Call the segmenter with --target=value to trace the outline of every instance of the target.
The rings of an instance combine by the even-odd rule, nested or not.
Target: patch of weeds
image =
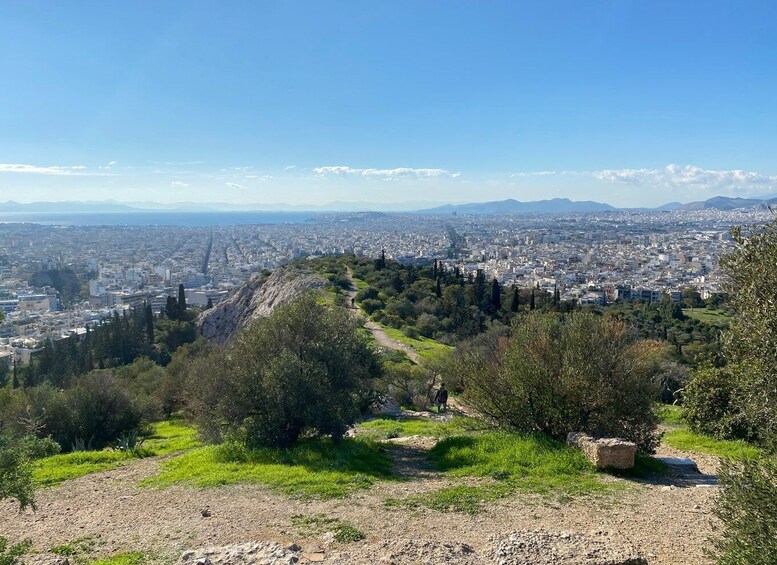
[[[686,429],[681,429],[668,432],[662,438],[663,443],[678,450],[708,454],[724,458],[739,460],[747,458],[757,457],[761,452],[758,448],[742,440],[719,440],[705,435],[697,434]]]
[[[664,425],[677,427],[685,425],[685,422],[683,414],[683,408],[680,406],[664,404],[658,404],[656,409],[659,419]]]
[[[75,539],[65,544],[53,547],[49,551],[52,553],[65,557],[69,557],[92,552],[96,544],[96,539],[92,536],[83,536]]]
[[[28,553],[32,545],[31,541],[28,539],[10,546],[6,538],[0,536],[0,565],[14,565],[18,562],[18,558]]]
[[[33,477],[38,487],[56,486],[67,480],[98,472],[114,469],[135,459],[184,451],[201,445],[197,438],[196,430],[175,419],[152,424],[152,435],[145,441],[143,446],[129,450],[107,449],[100,451],[79,451],[56,455],[38,460],[34,463]]]
[[[506,483],[497,483],[495,484],[471,486],[463,485],[444,488],[434,492],[418,494],[402,499],[388,499],[385,504],[391,507],[401,507],[415,509],[422,507],[444,512],[458,512],[473,515],[477,514],[484,510],[484,504],[509,495],[513,490],[512,486]]]
[[[152,425],[152,433],[145,441],[144,446],[151,450],[155,455],[164,455],[188,450],[202,445],[197,436],[197,431],[192,427],[184,424],[181,420],[173,419],[165,421],[159,422]]]
[[[478,420],[471,418],[456,416],[444,421],[439,419],[420,417],[406,417],[400,418],[382,417],[360,423],[357,427],[357,432],[364,437],[369,437],[375,439],[389,439],[416,435],[420,436],[440,438],[463,434],[469,432],[486,429],[486,424]]]
[[[566,493],[570,495],[587,494],[607,489],[606,485],[595,476],[595,469],[580,451],[564,444],[539,435],[524,435],[501,432],[488,432],[476,435],[445,438],[430,451],[430,459],[438,469],[451,476],[491,477],[497,480],[510,482],[516,489],[541,494]]]
[[[324,533],[330,532],[334,534],[334,539],[341,543],[347,543],[359,541],[366,538],[364,533],[348,522],[335,518],[330,518],[322,514],[318,514],[307,516],[301,514],[292,516],[292,524],[297,528],[299,535],[305,536],[318,535]]]
[[[237,483],[260,483],[286,495],[304,499],[317,498],[323,499],[342,498],[356,490],[368,488],[378,479],[393,479],[390,460],[382,446],[370,441],[346,439],[336,443],[327,438],[305,439],[288,449],[272,448],[248,449],[240,444],[233,443],[197,448],[163,463],[159,474],[144,481],[141,485],[148,486],[165,487],[173,484],[184,483],[200,487],[212,487]]]
[[[122,553],[106,559],[102,559],[89,562],[89,565],[145,565],[148,561],[146,555],[138,552],[131,552],[127,553]]]

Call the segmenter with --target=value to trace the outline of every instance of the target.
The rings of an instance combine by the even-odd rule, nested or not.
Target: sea
[[[139,212],[122,212],[108,213],[104,212],[86,213],[82,212],[58,213],[0,213],[0,223],[34,223],[48,225],[70,225],[85,226],[89,225],[126,226],[173,226],[196,227],[243,225],[280,224],[295,224],[315,221],[322,214],[315,212],[264,212],[260,211],[238,212],[192,212],[143,211]]]

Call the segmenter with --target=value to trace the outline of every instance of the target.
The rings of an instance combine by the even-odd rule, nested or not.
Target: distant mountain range
[[[590,201],[573,201],[566,198],[553,198],[555,199],[526,202],[522,202],[512,199],[491,202],[448,205],[418,211],[423,213],[436,214],[446,214],[454,212],[458,214],[492,214],[515,213],[559,213],[582,212],[600,212],[617,210],[612,205]]]
[[[574,201],[567,198],[556,198],[544,200],[523,202],[512,199],[488,202],[438,205],[433,202],[407,202],[391,204],[360,202],[335,202],[324,205],[251,204],[241,205],[221,203],[196,203],[186,202],[171,204],[145,202],[87,201],[46,202],[20,203],[12,201],[0,203],[0,214],[51,214],[98,213],[184,212],[191,213],[260,211],[265,212],[353,212],[362,211],[411,212],[442,215],[455,213],[465,215],[521,214],[588,213],[614,211],[619,209],[608,204],[592,201]],[[737,198],[718,196],[706,200],[687,203],[673,202],[648,210],[662,211],[715,209],[724,211],[737,209],[777,205],[777,196],[762,198]]]

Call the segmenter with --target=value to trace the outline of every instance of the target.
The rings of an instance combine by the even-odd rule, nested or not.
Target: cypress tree
[[[168,296],[167,298],[165,310],[166,317],[171,320],[177,319],[178,306],[176,299],[172,296]]]
[[[494,277],[492,284],[491,302],[491,306],[494,312],[498,311],[501,306],[501,287],[497,279]]]
[[[179,284],[178,291],[178,310],[180,314],[183,314],[187,308],[185,292],[183,284]]]
[[[433,271],[433,279],[435,279],[435,281],[438,277],[438,263],[437,259],[434,260]]]
[[[437,298],[441,298],[442,297],[441,280],[438,278],[436,282],[436,294]]]
[[[517,285],[513,287],[514,289],[513,296],[511,304],[511,312],[514,313],[518,312],[519,307],[520,303],[520,298]]]
[[[530,310],[534,310],[535,308],[535,291],[533,287],[532,289],[530,301]]]
[[[213,302],[211,297],[208,297],[207,303],[206,305],[206,309],[211,309],[213,306]]]
[[[152,309],[150,304],[146,304],[145,309],[145,322],[146,336],[149,343],[152,344],[154,343],[154,333],[153,314]]]
[[[12,381],[12,388],[17,390],[20,386],[20,384],[17,372],[17,368],[18,364],[14,358],[13,376]]]

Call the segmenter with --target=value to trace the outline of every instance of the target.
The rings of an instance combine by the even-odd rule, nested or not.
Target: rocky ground
[[[9,500],[0,504],[0,533],[14,540],[31,538],[38,553],[28,558],[28,564],[56,563],[57,557],[47,551],[58,545],[86,539],[92,556],[141,550],[161,563],[294,563],[321,562],[333,564],[360,563],[416,564],[421,563],[578,563],[587,565],[709,563],[704,551],[712,531],[711,509],[717,489],[706,477],[669,476],[655,482],[638,482],[610,477],[606,480],[623,482],[627,487],[613,494],[562,500],[520,493],[487,504],[486,511],[476,515],[387,507],[384,500],[434,490],[453,484],[415,459],[434,443],[428,438],[419,438],[403,449],[397,449],[397,470],[412,476],[403,482],[383,482],[343,500],[303,501],[285,498],[257,485],[236,485],[207,489],[178,486],[162,490],[138,487],[139,482],[157,471],[160,458],[134,461],[131,465],[65,482],[40,493],[38,511],[19,514]],[[366,534],[365,540],[341,544],[328,532],[304,531],[294,524],[299,516],[323,516],[347,521]],[[718,461],[714,457],[694,456],[702,473],[714,473]],[[682,456],[686,454],[662,447],[660,456]]]

